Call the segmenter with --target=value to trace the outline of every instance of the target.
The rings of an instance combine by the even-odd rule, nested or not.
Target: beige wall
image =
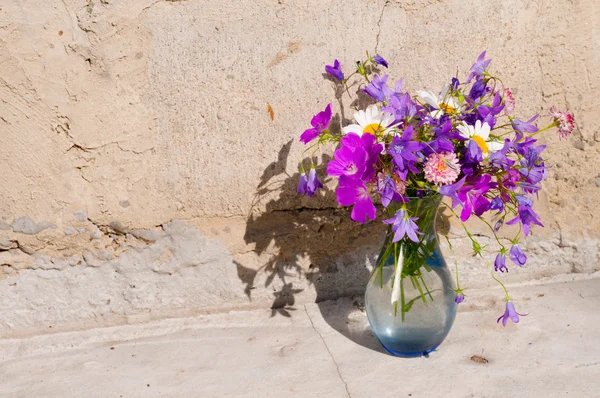
[[[508,282],[572,272],[592,272],[599,269],[600,125],[598,92],[600,88],[600,11],[594,1],[471,1],[265,0],[255,1],[55,0],[43,1],[3,0],[0,10],[0,335],[15,335],[49,329],[77,328],[245,307],[295,305],[313,300],[361,293],[382,234],[379,222],[364,226],[352,225],[345,210],[336,209],[332,191],[312,201],[296,195],[297,166],[303,147],[297,140],[312,115],[332,99],[332,86],[321,77],[324,65],[337,57],[348,67],[367,50],[380,52],[390,63],[392,75],[405,80],[405,88],[439,89],[458,68],[462,77],[483,48],[493,58],[492,69],[514,90],[518,111],[524,118],[555,105],[573,110],[579,126],[570,141],[561,143],[553,133],[544,138],[554,163],[539,203],[546,229],[537,228],[528,243],[529,265],[506,276]],[[460,229],[452,228],[456,256],[446,249],[447,258],[459,260],[465,285],[479,286],[491,283],[482,262],[462,255],[469,250]],[[274,121],[269,118],[268,103],[274,109]]]

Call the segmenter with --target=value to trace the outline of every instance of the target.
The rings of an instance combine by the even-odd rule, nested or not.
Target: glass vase
[[[374,333],[384,348],[394,356],[411,357],[426,356],[440,345],[449,333],[456,315],[457,305],[454,300],[455,296],[455,286],[450,272],[440,250],[435,227],[442,196],[436,195],[431,197],[421,198],[411,198],[407,204],[391,203],[386,210],[392,214],[404,207],[410,217],[419,217],[415,221],[421,233],[418,237],[419,242],[414,242],[406,237],[397,242],[393,242],[394,233],[389,229],[377,263],[365,292],[365,306],[369,322]]]

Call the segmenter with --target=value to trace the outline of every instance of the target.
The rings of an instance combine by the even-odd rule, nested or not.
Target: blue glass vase
[[[422,235],[418,236],[420,242],[416,243],[405,237],[397,242],[393,242],[394,233],[389,229],[376,266],[371,277],[365,293],[365,307],[371,328],[381,344],[392,355],[404,357],[415,357],[426,356],[433,351],[444,341],[452,326],[456,315],[457,305],[454,300],[455,294],[455,285],[441,252],[435,228],[441,196],[437,195],[427,198],[412,198],[407,204],[393,203],[386,210],[393,214],[404,206],[410,216],[419,218],[415,221]]]

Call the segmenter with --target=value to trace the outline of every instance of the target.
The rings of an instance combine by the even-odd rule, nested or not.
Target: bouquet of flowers
[[[528,259],[519,245],[522,235],[529,236],[532,225],[544,226],[533,208],[533,199],[540,190],[548,168],[542,156],[545,146],[537,143],[536,135],[557,126],[560,138],[567,138],[575,128],[574,119],[568,111],[560,111],[553,107],[549,110],[550,123],[541,129],[536,126],[538,114],[525,121],[514,116],[515,100],[510,89],[488,72],[489,61],[484,50],[472,66],[468,76],[462,83],[456,76],[438,93],[422,90],[413,95],[404,90],[402,80],[397,81],[392,89],[388,84],[388,75],[380,72],[389,65],[382,56],[367,56],[365,60],[357,62],[355,71],[346,77],[338,60],[325,68],[328,75],[349,96],[353,98],[350,88],[358,84],[354,94],[369,95],[371,104],[361,109],[355,109],[353,124],[333,126],[331,104],[312,118],[311,127],[302,133],[300,140],[313,154],[325,143],[336,143],[338,148],[326,166],[327,175],[338,178],[336,193],[338,204],[352,207],[351,218],[360,224],[376,218],[376,203],[382,203],[384,218],[382,222],[389,225],[386,243],[374,272],[379,272],[386,257],[394,255],[395,279],[410,276],[418,284],[420,268],[426,266],[426,257],[432,254],[425,237],[436,212],[418,212],[411,203],[426,198],[447,197],[452,200],[448,207],[459,219],[472,243],[475,254],[481,255],[483,249],[463,223],[473,217],[481,218],[489,227],[499,246],[491,275],[505,289],[506,312],[499,318],[505,326],[508,318],[518,323],[519,317],[505,287],[493,273],[507,271],[507,257],[518,266],[523,266]],[[298,192],[311,198],[321,186],[313,163],[307,174],[302,163]],[[505,225],[519,224],[519,231],[509,244],[505,245],[496,234]],[[457,279],[454,302],[461,303],[465,297]],[[391,303],[397,305],[399,284],[395,283]],[[408,268],[403,266],[403,258],[411,258]],[[402,316],[407,309],[402,304]]]

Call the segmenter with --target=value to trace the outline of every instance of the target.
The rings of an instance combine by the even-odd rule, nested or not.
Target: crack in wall
[[[386,7],[389,3],[389,0],[386,0],[382,8],[377,25],[378,29],[376,37],[375,54],[376,56],[378,53],[378,49],[380,37],[381,29],[381,24],[382,20]]]

